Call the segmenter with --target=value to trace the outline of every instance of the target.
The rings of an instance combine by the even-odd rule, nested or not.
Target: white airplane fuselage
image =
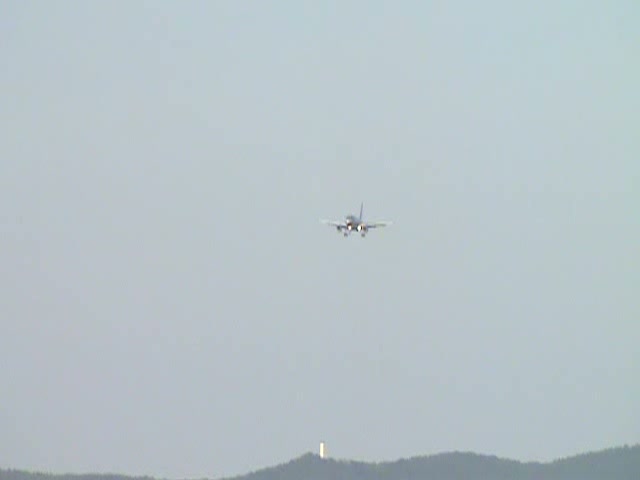
[[[345,217],[345,221],[346,227],[343,232],[344,236],[348,236],[351,232],[356,231],[360,233],[364,237],[368,230],[365,223],[358,217],[354,215],[349,215]],[[338,231],[342,230],[338,227]]]

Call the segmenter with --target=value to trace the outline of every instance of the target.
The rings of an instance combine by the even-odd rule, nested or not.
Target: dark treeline
[[[640,444],[632,447],[627,446],[583,454],[546,463],[516,461],[472,453],[456,452],[397,460],[393,462],[369,463],[331,459],[320,459],[317,455],[309,453],[283,464],[236,477],[232,480],[440,480],[640,480]],[[154,480],[149,477],[129,477],[120,475],[31,473],[23,471],[0,469],[0,480]]]

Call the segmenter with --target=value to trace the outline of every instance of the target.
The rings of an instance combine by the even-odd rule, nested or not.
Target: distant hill
[[[573,456],[546,463],[522,462],[485,455],[463,452],[455,452],[397,460],[393,462],[369,463],[331,459],[322,459],[317,455],[309,453],[280,465],[263,469],[241,476],[233,477],[233,480],[507,480],[640,480],[640,444],[632,447],[627,446]],[[0,469],[0,480],[155,480],[149,477],[131,477],[109,474],[65,474],[33,473],[22,471]]]

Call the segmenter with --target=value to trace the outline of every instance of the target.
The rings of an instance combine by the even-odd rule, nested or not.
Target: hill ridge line
[[[526,461],[470,451],[456,450],[398,458],[394,460],[369,461],[335,457],[322,458],[316,453],[308,451],[285,462],[264,467],[240,475],[221,477],[194,477],[178,479],[148,475],[130,475],[110,472],[60,473],[45,471],[0,467],[0,480],[53,480],[63,478],[78,480],[84,479],[89,480],[224,480],[266,478],[270,480],[281,476],[273,477],[274,473],[301,465],[316,466],[351,467],[355,466],[368,470],[372,473],[377,472],[376,478],[380,477],[380,469],[385,470],[406,464],[435,464],[442,461],[444,466],[450,465],[452,461],[475,461],[479,463],[492,463],[496,466],[504,467],[509,466],[517,468],[537,467],[541,468],[559,466],[563,464],[573,464],[614,455],[632,454],[640,468],[640,443],[578,453],[546,461]]]

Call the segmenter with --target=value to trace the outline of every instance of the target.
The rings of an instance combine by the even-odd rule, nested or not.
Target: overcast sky
[[[463,449],[524,460],[543,460],[640,441],[640,5],[636,0],[513,2],[509,1],[301,2],[271,2],[86,2],[4,1],[0,23],[0,467],[65,472],[112,472],[173,478],[233,475],[280,463],[317,448],[322,439],[333,457],[377,461]],[[393,220],[393,226],[346,239],[318,221],[357,212],[363,200],[365,219]]]

